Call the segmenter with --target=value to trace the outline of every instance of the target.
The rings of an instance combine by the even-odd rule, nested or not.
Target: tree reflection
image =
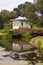
[[[40,55],[39,53],[37,56],[37,52],[36,54],[33,50],[32,52],[27,54],[27,60],[31,62],[28,64],[36,65],[36,63],[40,63],[43,62],[43,54]]]

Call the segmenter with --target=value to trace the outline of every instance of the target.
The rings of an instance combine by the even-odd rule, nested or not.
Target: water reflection
[[[12,60],[13,61],[15,65],[37,65],[37,63],[36,62],[32,60],[33,61],[29,60],[31,61],[27,60],[16,60],[10,57],[11,56],[8,56],[1,58],[0,61],[11,61],[12,64]]]
[[[0,58],[0,61],[14,61],[14,59],[13,59],[9,56],[5,56],[7,57]]]

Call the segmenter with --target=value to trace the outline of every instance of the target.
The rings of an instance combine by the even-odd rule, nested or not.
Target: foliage
[[[41,47],[40,49],[41,44],[41,40],[39,40],[38,43],[38,52],[41,53]]]
[[[32,22],[32,24],[36,24],[37,22],[36,23],[37,17],[37,16],[35,12],[36,10],[35,5],[29,2],[26,2],[23,4],[18,5],[18,10],[19,10],[21,15],[26,17],[28,19],[28,23],[29,21],[31,25]],[[18,13],[19,13],[19,12],[18,11]]]
[[[2,10],[0,13],[0,29],[3,28],[4,23],[9,22],[11,22],[8,20],[16,18],[18,16],[13,12],[11,12],[7,10]]]
[[[43,17],[42,15],[39,19],[38,26],[43,27]]]
[[[40,13],[40,16],[38,18],[38,26],[43,27],[43,0],[37,0],[36,6],[36,10],[39,15]]]
[[[12,29],[12,24],[14,23],[10,22],[8,22],[4,24],[4,29],[8,29],[6,30],[11,29]]]
[[[43,52],[43,41],[41,40],[39,40],[38,43],[38,49],[40,54],[42,54]]]
[[[1,34],[0,35],[0,45],[1,45],[7,49],[7,50],[11,50],[12,48],[12,37],[11,33],[9,34],[10,31],[5,33],[4,32]]]
[[[33,0],[35,1],[34,3],[26,2],[23,4],[18,5],[18,8],[13,9],[15,10],[15,12],[17,12],[20,13],[20,15],[25,16],[28,19],[28,22],[30,22],[31,26],[33,26],[35,24],[35,25],[38,25],[39,27],[43,27],[43,0]],[[35,3],[35,2],[37,2]],[[16,10],[15,9],[16,9]]]
[[[43,16],[43,0],[37,0],[37,4],[36,2],[37,6],[37,11],[39,11]]]
[[[37,44],[38,47],[38,53],[42,54],[43,53],[43,39],[41,39],[41,38],[43,38],[43,37],[41,37],[39,36],[39,37],[33,38],[31,40],[32,43]],[[39,38],[40,38],[40,39]]]
[[[17,17],[20,16],[20,12],[18,8],[14,8],[13,10],[17,15]]]
[[[3,27],[2,16],[0,14],[0,29],[4,28]]]
[[[41,28],[39,26],[35,25],[33,25],[32,28],[32,30],[41,30]]]

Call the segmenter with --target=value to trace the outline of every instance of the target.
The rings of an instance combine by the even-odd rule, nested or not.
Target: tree
[[[20,15],[24,15],[25,5],[26,4],[22,4],[18,5],[18,8],[20,12]]]
[[[17,17],[20,16],[20,12],[18,8],[14,8],[13,10],[17,15]]]
[[[4,28],[3,27],[2,16],[0,14],[0,29]]]
[[[37,9],[43,16],[43,0],[37,0],[36,6],[37,4]]]
[[[8,22],[4,24],[4,29],[8,30],[11,29],[12,29],[12,22]]]
[[[41,16],[38,21],[38,25],[39,27],[43,27],[43,16]]]
[[[17,17],[16,12],[15,14],[12,10],[11,12],[7,10],[2,10],[0,13],[0,28],[3,28],[4,23],[9,22],[10,19],[13,19]]]
[[[37,0],[36,7],[38,14],[40,11],[40,16],[38,16],[38,26],[43,27],[43,0]]]
[[[20,4],[18,7],[18,8],[20,11],[21,15],[25,16],[28,20],[31,24],[32,22],[32,26],[34,24],[37,24],[37,20],[38,18],[36,12],[35,4],[29,3],[31,2],[25,2],[24,4]]]
[[[34,0],[34,3],[26,2],[24,4],[20,4],[18,7],[18,9],[19,9],[21,14],[25,16],[27,18],[31,25],[35,25],[33,24],[40,26],[38,27],[43,27],[43,0]],[[40,13],[40,17],[39,15]]]

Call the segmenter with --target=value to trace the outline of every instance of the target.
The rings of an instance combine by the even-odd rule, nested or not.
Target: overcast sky
[[[18,5],[27,1],[29,2],[33,2],[33,0],[0,0],[0,10],[5,9],[12,11],[13,9],[14,8],[18,6]]]

